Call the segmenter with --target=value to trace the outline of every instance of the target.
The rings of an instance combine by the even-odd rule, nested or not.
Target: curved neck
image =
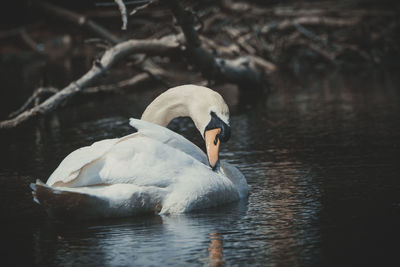
[[[193,121],[200,134],[204,137],[205,128],[211,122],[211,111],[217,113],[218,117],[224,119],[227,124],[229,117],[229,109],[220,94],[206,87],[193,85],[182,85],[170,89],[158,96],[146,109],[142,115],[141,119],[165,127],[176,117],[190,117]]]
[[[189,109],[187,105],[187,99],[191,96],[181,91],[178,95],[174,90],[168,90],[156,98],[145,110],[142,115],[141,120],[143,120],[160,125],[166,127],[170,121],[177,117],[182,117],[191,116]]]

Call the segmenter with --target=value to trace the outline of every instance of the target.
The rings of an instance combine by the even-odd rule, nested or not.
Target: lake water
[[[63,223],[50,220],[39,206],[32,202],[29,184],[38,178],[45,181],[63,158],[73,150],[101,139],[122,136],[132,131],[126,122],[129,117],[139,117],[147,104],[162,91],[148,89],[133,94],[106,96],[96,101],[85,101],[73,107],[64,108],[57,113],[17,131],[0,133],[0,182],[2,266],[79,266],[83,265],[100,266],[324,266],[356,265],[399,266],[400,213],[400,106],[398,78],[383,73],[331,74],[301,78],[277,77],[273,92],[266,98],[248,96],[245,102],[241,101],[236,90],[225,89],[223,93],[232,107],[232,139],[222,146],[221,157],[237,166],[245,175],[248,181],[250,195],[246,200],[215,209],[174,216],[151,216],[88,222]],[[201,145],[201,138],[188,120],[174,121],[171,127]]]

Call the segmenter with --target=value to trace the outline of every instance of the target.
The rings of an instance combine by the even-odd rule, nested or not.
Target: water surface
[[[248,181],[250,194],[248,199],[216,209],[199,211],[191,214],[171,216],[151,216],[91,222],[63,223],[52,221],[31,199],[29,184],[38,178],[45,181],[63,158],[73,150],[101,139],[122,136],[132,131],[127,122],[128,117],[139,117],[147,104],[161,91],[151,89],[128,95],[107,96],[97,101],[82,103],[74,107],[68,107],[19,131],[1,133],[0,204],[3,250],[7,265],[43,266],[47,265],[144,266],[287,266],[366,265],[393,266],[398,263],[400,212],[400,118],[398,78],[383,74],[352,75],[330,74],[303,78],[277,77],[273,93],[267,98],[254,98],[244,103],[238,99],[237,91],[224,91],[233,111],[231,140],[222,146],[221,157],[237,166],[245,175]],[[201,145],[201,138],[189,120],[174,121],[171,127]]]

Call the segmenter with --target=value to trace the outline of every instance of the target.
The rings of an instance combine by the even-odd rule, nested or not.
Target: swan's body
[[[228,119],[227,106],[219,95],[207,88],[194,86],[184,86],[171,89],[157,98],[145,111],[141,120],[131,119],[130,123],[138,132],[120,138],[103,140],[73,152],[65,158],[49,178],[46,185],[39,182],[33,185],[35,200],[44,206],[51,213],[56,216],[71,216],[80,218],[91,217],[110,217],[127,216],[142,212],[177,213],[187,212],[196,209],[211,207],[237,200],[247,195],[247,183],[243,175],[232,165],[223,162],[215,171],[208,165],[212,162],[202,150],[182,136],[164,127],[175,117],[190,115],[198,128],[206,132],[210,125],[207,121],[213,120],[208,114],[218,112],[227,123]],[[192,97],[199,97],[199,93],[207,103],[193,103]],[[206,114],[199,114],[199,110],[206,109]],[[216,103],[223,108],[211,104]],[[204,95],[210,98],[204,99]]]

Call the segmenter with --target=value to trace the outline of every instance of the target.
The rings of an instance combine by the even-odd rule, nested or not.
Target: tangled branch
[[[114,0],[114,2],[118,5],[121,15],[122,22],[122,26],[121,28],[122,30],[126,30],[127,28],[128,19],[127,16],[127,12],[126,7],[123,1],[124,0]]]
[[[118,44],[105,51],[105,52],[101,59],[95,62],[90,70],[77,80],[72,82],[67,86],[42,103],[30,109],[23,112],[14,118],[0,122],[0,128],[11,128],[16,126],[39,115],[45,114],[57,108],[62,103],[76,94],[92,83],[120,59],[132,53],[145,53],[149,55],[165,55],[178,48],[179,44],[176,40],[174,42],[171,38],[165,39],[166,38],[158,40],[129,40]]]

